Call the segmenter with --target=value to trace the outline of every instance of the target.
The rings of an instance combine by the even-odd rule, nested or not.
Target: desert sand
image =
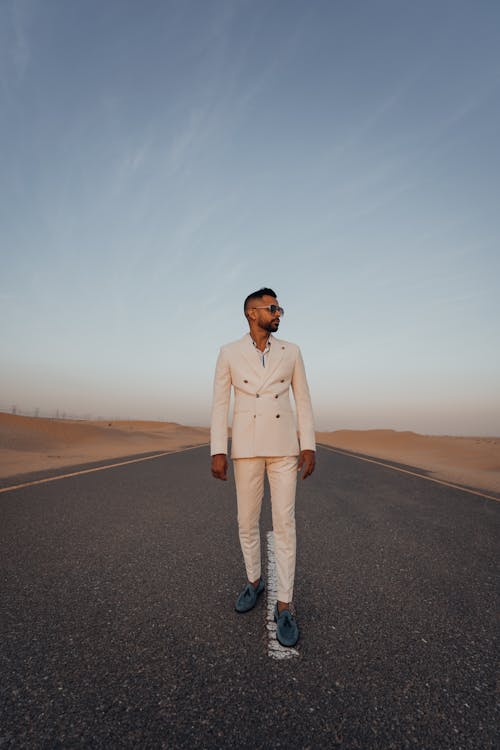
[[[176,450],[209,442],[209,430],[205,427],[189,427],[169,422],[139,421],[93,421],[38,418],[0,413],[0,477],[2,478],[133,455]],[[317,432],[317,441],[333,447],[426,470],[435,478],[500,494],[500,438],[473,437],[431,436],[391,430],[340,430],[332,432]]]
[[[338,430],[340,431],[316,433],[318,442],[349,451],[403,464],[428,471],[432,477],[449,482],[500,493],[500,438],[488,437],[429,436],[407,431],[383,430]]]
[[[37,418],[0,413],[0,477],[5,477],[133,455],[175,450],[209,442],[208,428],[183,426],[175,423],[146,421],[95,421]]]

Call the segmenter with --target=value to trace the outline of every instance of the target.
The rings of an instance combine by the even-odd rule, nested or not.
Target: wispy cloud
[[[30,29],[35,7],[34,0],[8,0],[0,5],[0,78],[4,92],[8,92],[11,87],[23,79],[31,61]]]
[[[167,168],[170,175],[173,175],[187,168],[194,157],[203,144],[209,137],[210,125],[209,111],[206,107],[198,106],[188,112],[184,121],[177,129],[167,147]]]
[[[12,10],[14,34],[13,60],[18,76],[22,78],[29,64],[31,56],[28,32],[29,21],[32,13],[33,3],[29,0],[14,0]]]

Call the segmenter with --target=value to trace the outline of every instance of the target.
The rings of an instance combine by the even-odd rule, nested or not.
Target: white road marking
[[[274,548],[274,534],[270,530],[267,534],[267,578],[266,582],[267,596],[267,612],[266,625],[268,636],[268,656],[278,660],[283,660],[299,656],[299,651],[294,648],[286,647],[282,646],[276,638],[276,624],[274,621],[274,607],[277,600],[277,575]]]
[[[55,476],[43,478],[36,480],[6,487],[0,489],[0,493],[6,492],[30,486],[88,473],[105,470],[116,467],[157,458],[176,453],[184,452],[208,445],[208,443],[195,446],[191,446],[187,448],[169,451],[146,456],[97,467],[90,468]]]
[[[499,502],[500,498],[483,493],[477,490],[470,489],[459,485],[441,480],[385,463],[381,461],[358,455],[345,451],[331,447],[325,444],[317,443],[321,448],[347,456],[359,460],[374,463],[393,470],[443,485],[455,489]]]

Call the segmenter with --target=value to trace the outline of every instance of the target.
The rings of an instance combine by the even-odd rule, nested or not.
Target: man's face
[[[271,305],[279,305],[278,300],[271,296],[265,295],[258,300],[254,300],[252,307],[259,308],[253,310],[256,316],[256,322],[260,328],[270,333],[276,332],[279,327],[281,315],[279,311],[272,313],[267,308]]]

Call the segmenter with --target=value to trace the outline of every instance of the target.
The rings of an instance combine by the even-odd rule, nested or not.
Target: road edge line
[[[0,493],[6,492],[43,483],[49,482],[80,475],[113,468],[143,461],[150,460],[168,455],[184,452],[209,445],[209,443],[204,443],[199,445],[186,447],[181,449],[162,452],[137,458],[96,467],[90,468],[55,476],[43,478],[2,488],[0,488]]]
[[[387,468],[440,484],[455,489],[482,497],[500,502],[500,498],[486,494],[477,490],[470,489],[460,485],[444,481],[415,472],[408,470],[374,459],[355,454],[339,449],[334,448],[325,444],[319,443],[318,444],[321,448],[347,456],[356,459],[377,464]]]

